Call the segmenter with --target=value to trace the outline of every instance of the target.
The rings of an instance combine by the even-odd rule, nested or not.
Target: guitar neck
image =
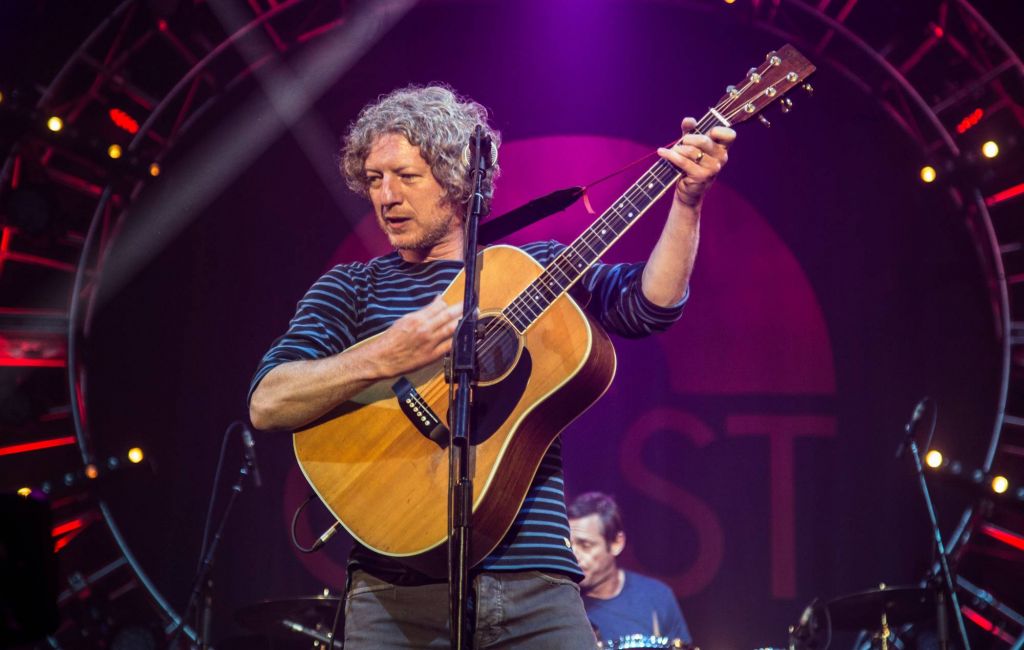
[[[571,288],[652,205],[680,179],[681,171],[666,160],[660,158],[634,183],[589,227],[557,256],[534,281],[523,290],[503,311],[505,318],[521,333],[525,332],[546,310],[555,300]],[[694,132],[704,134],[723,121],[710,110],[698,123]]]
[[[669,162],[659,159],[588,228],[550,263],[539,276],[520,293],[503,311],[503,315],[521,334],[531,327],[552,303],[574,285],[579,279],[681,176],[681,171]],[[744,80],[737,86],[728,86],[726,95],[703,116],[694,129],[695,133],[706,134],[716,125],[731,127],[757,116],[767,106],[780,99],[797,84],[805,80],[816,68],[791,45],[786,44],[776,52],[769,52],[760,66],[749,70]],[[784,100],[783,111],[787,111],[791,103],[788,98]]]

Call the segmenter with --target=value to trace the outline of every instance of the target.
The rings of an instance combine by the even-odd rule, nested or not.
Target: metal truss
[[[174,607],[165,600],[131,553],[110,510],[92,488],[128,466],[126,457],[97,458],[86,416],[86,368],[81,362],[80,345],[87,341],[91,311],[110,247],[141,190],[159,176],[166,157],[214,105],[266,64],[296,48],[342,28],[350,14],[347,2],[316,2],[304,0],[248,0],[244,15],[220,16],[204,1],[184,3],[167,16],[156,11],[160,3],[125,0],[80,44],[50,83],[40,90],[0,88],[0,123],[16,136],[0,171],[3,222],[0,240],[0,370],[9,372],[16,388],[27,373],[55,373],[64,378],[36,403],[40,407],[6,432],[20,443],[3,449],[45,461],[35,472],[21,472],[22,479],[50,496],[57,521],[57,551],[66,556],[65,589],[59,597],[64,625],[48,640],[51,647],[92,647],[98,638],[118,633],[119,627],[141,616],[123,603],[149,602],[152,635],[160,639],[181,623]],[[125,621],[88,615],[96,598],[107,600]],[[45,126],[52,115],[61,118],[64,127],[55,133]],[[77,444],[78,463],[60,451]],[[140,589],[147,595],[143,600],[129,595]]]
[[[1024,67],[1019,56],[967,0],[896,3],[866,0],[808,2],[803,0],[753,0],[750,18],[765,29],[802,43],[813,60],[829,65],[864,93],[876,99],[892,120],[920,150],[921,164],[933,165],[952,208],[961,213],[969,227],[980,267],[988,279],[992,315],[1001,352],[999,392],[994,410],[993,426],[979,471],[970,478],[980,502],[969,508],[955,534],[956,554],[968,571],[978,570],[978,555],[998,564],[1007,556],[988,552],[978,541],[991,538],[1011,546],[1024,543],[1024,532],[1018,519],[1006,518],[1005,505],[1024,501],[1024,412],[1024,287],[1024,199],[1024,153],[1014,139],[1024,126]],[[958,584],[964,595],[964,614],[972,623],[1005,644],[1018,647],[1024,636],[1024,617],[1005,602],[961,575]],[[995,509],[986,486],[989,476],[1003,474],[1016,479],[1015,493],[1000,498]],[[1000,133],[1006,151],[991,161],[980,154],[981,143]],[[1015,591],[989,569],[989,578],[1009,597]]]
[[[204,0],[170,3],[124,0],[77,46],[52,80],[37,88],[0,88],[0,134],[13,145],[0,170],[0,369],[13,391],[43,385],[28,414],[0,414],[0,424],[21,449],[43,464],[24,476],[40,489],[46,481],[62,528],[58,551],[70,556],[61,603],[70,624],[49,640],[53,647],[87,647],[98,623],[82,616],[83,602],[100,594],[113,601],[142,588],[164,634],[180,621],[135,560],[106,505],[90,491],[90,483],[122,470],[123,457],[98,458],[86,418],[88,369],[82,365],[81,345],[87,344],[91,310],[101,282],[107,253],[143,189],[171,165],[171,152],[218,103],[264,67],[322,37],[340,33],[353,18],[353,8],[341,0],[246,0],[244,15],[222,15]],[[983,469],[1024,478],[1024,231],[1024,166],[1019,148],[987,164],[976,153],[984,132],[1019,133],[1024,123],[1024,64],[968,0],[816,0],[742,0],[732,8],[717,0],[680,0],[676,3],[707,12],[731,11],[735,18],[796,43],[818,63],[830,66],[878,103],[921,152],[921,162],[934,164],[952,206],[963,214],[972,231],[980,265],[989,280],[996,338],[1002,346],[1001,388]],[[63,119],[63,129],[55,133],[45,126],[50,115]],[[77,444],[77,459],[67,456]]]

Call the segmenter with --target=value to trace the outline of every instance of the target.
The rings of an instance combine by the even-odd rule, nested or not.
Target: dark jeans
[[[517,648],[567,650],[595,650],[595,637],[585,613],[578,586],[568,577],[536,571],[521,572],[491,572],[478,575],[473,582],[476,594],[474,648]],[[448,587],[447,583],[417,586],[397,586],[374,577],[362,571],[354,571],[345,608],[345,650],[405,648],[449,648],[448,619]]]

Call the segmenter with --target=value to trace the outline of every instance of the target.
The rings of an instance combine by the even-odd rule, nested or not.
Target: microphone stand
[[[916,425],[921,417],[916,410],[914,416],[906,428],[906,434],[900,446],[899,453],[906,449],[910,451],[914,464],[919,485],[929,518],[941,570],[941,587],[937,599],[937,607],[940,650],[949,650],[949,641],[946,620],[946,600],[953,610],[963,650],[971,650],[957,594],[954,586],[955,582],[950,569],[941,531],[938,524],[933,501],[926,480],[920,452],[916,439]]]
[[[470,547],[473,485],[470,473],[470,426],[472,392],[477,378],[476,355],[476,315],[479,299],[479,289],[476,248],[479,222],[483,207],[482,183],[488,167],[490,143],[484,136],[482,127],[478,125],[472,137],[469,172],[474,185],[465,220],[464,285],[463,315],[454,334],[452,360],[452,379],[456,387],[451,413],[449,456],[448,558],[449,586],[449,618],[451,649],[458,650],[472,647],[472,628],[469,614],[469,590],[468,567]]]
[[[218,545],[224,531],[234,504],[244,488],[245,483],[252,471],[252,461],[247,457],[241,467],[215,534],[208,546],[194,580],[188,605],[180,618],[179,627],[167,647],[171,647],[200,598],[202,603],[198,616],[198,623],[196,628],[195,647],[205,650],[210,649],[210,626],[212,615],[212,595],[213,581],[210,575]]]

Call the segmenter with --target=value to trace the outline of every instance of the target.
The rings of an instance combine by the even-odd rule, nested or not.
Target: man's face
[[[401,134],[385,134],[376,139],[364,164],[370,198],[379,224],[393,247],[399,250],[413,250],[428,255],[440,245],[451,242],[460,222],[454,211],[443,202],[443,189],[435,178],[429,165],[420,154],[419,148],[412,145]]]
[[[597,513],[585,517],[569,520],[571,540],[574,553],[585,577],[580,586],[584,589],[592,589],[613,577],[617,571],[617,556],[621,553],[625,543],[625,536],[621,531],[611,543],[604,538],[602,523]]]

